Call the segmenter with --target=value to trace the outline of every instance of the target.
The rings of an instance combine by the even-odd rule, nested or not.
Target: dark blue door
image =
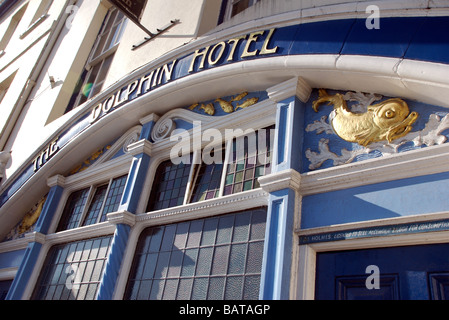
[[[321,253],[317,253],[316,286],[315,299],[320,300],[426,300],[430,299],[443,300],[449,299],[449,244],[414,246]]]
[[[10,287],[12,283],[12,280],[8,280],[10,281],[0,281],[0,300],[5,300],[6,297]]]

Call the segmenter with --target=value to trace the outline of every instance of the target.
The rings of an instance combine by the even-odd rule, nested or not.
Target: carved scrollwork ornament
[[[166,118],[164,119],[160,119],[155,125],[151,133],[151,137],[154,142],[160,141],[170,136],[171,133],[176,129],[176,125],[172,118]]]

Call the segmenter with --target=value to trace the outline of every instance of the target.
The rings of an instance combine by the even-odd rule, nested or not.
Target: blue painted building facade
[[[173,51],[129,74],[88,102],[55,131],[0,188],[0,219],[17,221],[13,230],[3,230],[4,241],[0,245],[0,283],[7,299],[267,299],[444,299],[449,277],[449,259],[444,258],[449,237],[448,182],[449,93],[445,70],[449,70],[449,19],[444,8],[417,8],[413,15],[405,15],[402,7],[379,17],[379,28],[368,28],[365,10],[330,18],[325,15],[309,19],[273,14],[267,22],[247,23],[214,32]],[[341,138],[332,127],[334,106],[322,105],[317,112],[312,106],[319,98],[319,88],[331,95],[340,94],[354,114],[370,113],[370,106],[399,97],[419,116],[406,136],[389,141],[376,141],[364,146]],[[36,198],[28,216],[38,215],[35,222],[22,231],[26,216],[13,212],[24,193],[42,187],[42,198]],[[239,158],[238,138],[242,139],[243,156]],[[421,257],[419,266],[414,265],[415,255]],[[251,141],[256,142],[251,154]]]

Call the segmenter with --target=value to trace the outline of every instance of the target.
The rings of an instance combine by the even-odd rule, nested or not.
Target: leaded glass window
[[[212,162],[211,164],[207,164],[203,162],[200,166],[195,181],[195,186],[193,190],[192,197],[190,202],[192,203],[200,201],[212,199],[218,197],[220,192],[221,180],[222,175],[224,158],[222,158],[221,162]],[[211,153],[211,157],[214,158],[214,152],[221,152],[221,150],[216,151],[212,149]]]
[[[227,195],[254,189],[259,187],[258,178],[271,173],[271,161],[273,142],[271,141],[274,137],[274,126],[260,130],[257,134],[239,138],[233,140],[231,158],[227,166],[223,195]]]
[[[266,222],[266,207],[252,210],[203,219],[150,228],[144,230],[139,239],[125,294],[125,299],[138,300],[158,300],[165,299],[196,300],[205,299],[218,300],[222,299],[231,300],[258,300]]]
[[[114,212],[118,209],[128,176],[126,175],[111,180],[106,184],[95,187],[86,188],[75,192],[71,194],[67,202],[59,225],[57,231],[61,231],[75,228],[81,226],[85,226],[106,221],[106,217],[107,213]]]
[[[33,296],[33,300],[94,300],[102,277],[108,253],[112,240],[111,236],[91,239],[53,246],[49,251],[36,287]]]
[[[58,227],[58,231],[72,229],[78,226],[86,203],[89,192],[89,188],[84,189],[75,192],[70,195],[63,213],[63,218],[60,223],[60,226]]]
[[[156,171],[147,211],[159,210],[190,203],[213,199],[219,197],[259,188],[258,178],[271,173],[271,163],[274,135],[274,126],[270,126],[240,137],[222,146],[207,151],[202,149],[200,156],[207,156],[208,162],[203,161],[198,164],[192,164],[193,154],[187,163],[174,164],[171,160],[164,161]]]
[[[175,164],[170,160],[168,160],[159,165],[155,177],[148,207],[148,211],[158,210],[180,205],[184,203],[185,196],[191,168],[191,164],[185,164],[182,162],[179,164]]]

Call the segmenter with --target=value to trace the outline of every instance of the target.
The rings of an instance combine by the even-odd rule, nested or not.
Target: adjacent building
[[[449,1],[357,1],[221,0],[166,1],[3,0],[0,7],[0,298],[10,300],[85,300],[232,299],[236,300],[319,299],[445,299],[449,281],[449,148],[447,142],[449,135]],[[119,5],[140,9],[134,16]]]

